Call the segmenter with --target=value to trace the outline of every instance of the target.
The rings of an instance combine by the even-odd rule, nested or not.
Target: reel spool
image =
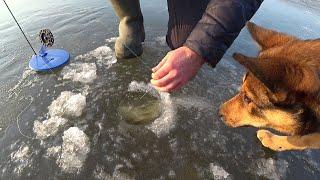
[[[52,33],[49,29],[41,29],[38,35],[39,38],[42,44],[46,47],[52,47],[54,43],[54,37]]]
[[[66,51],[61,49],[47,49],[47,47],[52,47],[54,43],[54,37],[50,30],[48,29],[42,29],[38,34],[38,36],[42,44],[39,51],[37,55],[33,55],[29,62],[29,66],[32,70],[39,71],[47,71],[62,67],[68,63],[70,58],[70,54]]]

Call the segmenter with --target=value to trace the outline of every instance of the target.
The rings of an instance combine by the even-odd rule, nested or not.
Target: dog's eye
[[[251,101],[251,100],[245,93],[243,98],[245,103],[249,104]]]

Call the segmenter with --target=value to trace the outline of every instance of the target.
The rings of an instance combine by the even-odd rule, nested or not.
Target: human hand
[[[152,74],[151,84],[158,90],[168,92],[174,91],[180,89],[184,85],[192,78],[194,77],[205,62],[203,58],[188,47],[183,46],[179,48],[166,53],[167,54],[162,60],[156,67],[152,68],[153,73]]]

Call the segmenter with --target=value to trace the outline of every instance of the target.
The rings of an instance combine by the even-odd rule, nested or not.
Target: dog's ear
[[[285,60],[273,59],[265,59],[249,57],[243,56],[245,55],[235,53],[232,57],[244,66],[251,72],[269,89],[274,92],[275,88],[284,88],[288,90],[299,92],[311,93],[315,93],[319,91],[320,87],[320,80],[317,72],[313,69],[304,65]]]
[[[259,44],[262,49],[263,50],[277,46],[282,45],[290,41],[297,40],[297,38],[281,33],[268,29],[261,27],[251,22],[247,22],[247,24],[246,25],[253,39]]]
[[[257,78],[268,88],[271,90],[273,90],[273,85],[271,80],[270,82],[267,76],[267,72],[269,72],[265,69],[270,67],[265,65],[258,60],[258,58],[244,56],[244,55],[238,53],[234,53],[233,56],[233,58],[246,68]]]

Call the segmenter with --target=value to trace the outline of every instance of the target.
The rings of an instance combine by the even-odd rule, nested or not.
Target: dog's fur
[[[239,93],[221,106],[220,113],[226,124],[232,127],[236,127],[249,125],[260,128],[270,128],[289,136],[278,136],[266,130],[259,130],[256,135],[264,146],[276,151],[312,149],[320,149],[320,134],[318,130],[320,119],[320,39],[312,40],[301,40],[295,37],[260,27],[252,23],[248,22],[247,27],[253,38],[257,42],[261,49],[258,57],[247,57],[241,54],[234,53],[233,58],[249,70],[243,78],[243,84]]]

